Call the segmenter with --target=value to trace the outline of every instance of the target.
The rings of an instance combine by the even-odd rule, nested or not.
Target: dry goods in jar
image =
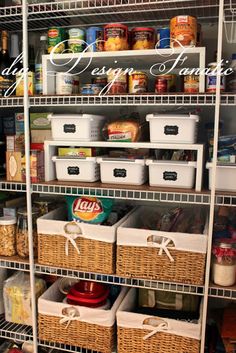
[[[14,256],[16,253],[16,218],[12,217],[0,217],[0,255],[3,256]]]
[[[172,18],[170,22],[170,28],[171,44],[170,42],[171,47],[178,47],[181,45],[185,47],[187,47],[196,46],[197,42],[197,21],[195,17],[189,16],[177,16],[173,18]]]
[[[187,93],[198,93],[199,91],[199,76],[195,75],[186,75],[188,76],[184,76],[184,92]]]
[[[136,71],[129,75],[129,93],[144,93],[148,91],[148,78],[147,76],[144,72],[140,72]]]
[[[104,50],[107,51],[114,51],[127,50],[128,48],[128,27],[122,24],[109,24],[104,27]]]
[[[155,45],[155,38],[154,40],[155,35],[154,30],[153,28],[143,27],[132,28],[131,34],[132,48],[134,50],[138,50],[153,49]]]
[[[213,280],[215,284],[222,286],[231,286],[235,284],[236,280],[236,241],[232,239],[220,239],[214,243],[212,253],[213,251],[213,259],[212,270]]]

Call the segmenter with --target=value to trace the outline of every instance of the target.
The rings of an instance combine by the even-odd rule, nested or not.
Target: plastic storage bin
[[[96,157],[84,157],[86,158],[74,156],[62,157],[57,157],[55,156],[51,159],[55,162],[56,168],[56,175],[58,180],[63,181],[73,181],[90,182],[94,182],[100,179],[100,169],[97,163]]]
[[[195,180],[195,174],[196,162],[192,162],[170,161],[154,160],[148,159],[145,164],[149,166],[149,184],[152,186],[166,187],[181,188],[189,188],[189,189],[193,188]]]
[[[140,352],[165,353],[173,352],[184,353],[199,353],[200,349],[201,328],[202,322],[202,307],[200,307],[200,316],[198,321],[188,322],[137,313],[133,312],[136,304],[137,292],[136,288],[132,288],[125,297],[117,312],[118,342],[118,353],[125,353],[127,352],[132,353]]]
[[[156,113],[152,114],[147,114],[146,119],[150,124],[150,141],[160,143],[182,143],[191,144],[196,143],[197,137],[197,124],[199,121],[199,116],[192,114],[161,114]]]
[[[63,303],[64,296],[60,290],[60,280],[58,280],[38,299],[38,323],[39,339],[47,341],[61,343],[78,347],[81,347],[87,350],[98,351],[104,353],[112,353],[114,350],[116,330],[116,313],[124,297],[127,292],[127,288],[122,288],[120,293],[110,309],[107,310],[99,308],[90,308],[82,306],[67,304]]]
[[[116,272],[118,276],[153,279],[163,281],[177,282],[198,285],[203,285],[204,281],[206,252],[207,250],[207,226],[205,226],[204,234],[197,234],[161,231],[150,229],[142,229],[143,224],[141,220],[146,219],[151,216],[155,217],[159,212],[163,212],[166,208],[148,207],[142,206],[133,211],[125,221],[119,227],[117,231],[117,259]]]
[[[102,128],[104,124],[105,118],[104,116],[93,115],[87,114],[59,114],[57,115],[51,114],[47,117],[51,122],[52,132],[52,136],[53,140],[64,140],[69,141],[67,140],[90,141],[97,141],[102,139]]]
[[[147,168],[145,164],[145,160],[141,159],[133,159],[135,160],[127,159],[123,159],[101,158],[97,158],[97,162],[100,164],[100,168],[101,178],[102,183],[120,184],[141,185],[145,183],[147,179]]]
[[[236,165],[227,164],[223,165],[217,165],[216,176],[216,190],[229,191],[231,191],[235,192],[236,190],[236,182],[235,184],[236,176]],[[211,191],[212,177],[212,169],[213,165],[212,163],[208,163],[207,162],[206,167],[209,171],[209,188]]]

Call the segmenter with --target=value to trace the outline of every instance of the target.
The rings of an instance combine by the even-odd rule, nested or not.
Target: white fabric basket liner
[[[174,119],[183,120],[194,120],[197,122],[199,122],[199,116],[194,114],[174,114],[175,113],[171,114],[165,113],[167,114],[161,114],[156,113],[152,114],[147,114],[146,116],[146,120],[149,121],[153,119],[162,119],[169,120],[167,119],[176,120]]]
[[[152,247],[161,248],[154,242],[148,242],[151,236],[158,238],[155,240],[160,241],[164,238],[172,240],[174,244],[172,247],[167,245],[167,247],[171,254],[171,249],[182,251],[186,251],[200,253],[206,253],[207,249],[208,231],[208,220],[206,220],[206,226],[205,224],[204,234],[174,233],[176,232],[166,232],[154,230],[147,230],[135,228],[138,221],[143,218],[150,211],[154,209],[150,207],[141,206],[132,211],[128,218],[119,226],[117,233],[117,245],[126,246],[148,247]],[[161,209],[162,210],[166,209],[163,206]],[[164,255],[165,250],[162,254]]]
[[[195,339],[200,340],[201,336],[202,310],[202,304],[200,310],[200,317],[197,323],[191,323],[178,320],[171,319],[129,312],[135,309],[135,300],[137,292],[136,288],[131,288],[122,302],[117,313],[117,323],[118,327],[139,329],[148,330],[154,335],[158,335],[158,332],[163,332],[184,337],[187,337]],[[145,320],[153,322],[153,324],[144,324]],[[158,331],[154,332],[155,328],[157,330]],[[159,331],[158,330],[159,325]]]
[[[65,231],[65,227],[67,227],[70,222],[65,220],[66,214],[67,216],[67,211],[65,207],[61,207],[52,211],[45,215],[37,219],[37,230],[38,234],[57,235],[64,236],[66,240],[68,236],[68,232]],[[115,243],[116,239],[116,230],[118,226],[120,226],[129,215],[129,213],[114,225],[110,226],[101,225],[82,223],[76,222],[76,227],[78,224],[79,233],[74,235],[78,237],[84,238],[111,243]]]
[[[61,293],[59,288],[60,280],[57,280],[38,300],[38,313],[43,315],[54,316],[58,317],[62,319],[68,319],[67,323],[69,322],[70,318],[66,311],[66,310],[75,308],[79,313],[70,321],[79,321],[108,327],[112,327],[114,325],[116,317],[116,313],[124,297],[127,292],[127,288],[123,287],[119,295],[111,308],[108,310],[96,308],[90,308],[82,306],[72,305],[62,303],[62,299],[66,296]]]

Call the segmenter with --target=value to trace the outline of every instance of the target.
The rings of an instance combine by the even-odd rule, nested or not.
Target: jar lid
[[[0,217],[0,225],[12,225],[16,224],[16,219],[15,217],[5,216],[4,217]]]
[[[25,208],[20,208],[17,213],[19,214],[17,215],[20,215],[27,216],[27,209]],[[34,215],[39,214],[39,210],[37,208],[33,207],[32,208],[32,215]]]
[[[215,246],[226,249],[236,248],[236,241],[234,239],[222,238],[214,242],[214,246]]]

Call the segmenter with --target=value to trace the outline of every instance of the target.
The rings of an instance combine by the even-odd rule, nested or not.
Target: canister
[[[210,70],[206,77],[206,91],[209,93],[214,93],[216,92],[217,80],[217,75],[215,71],[212,70],[215,70],[217,67],[217,62],[213,62],[208,64],[208,67]],[[226,76],[225,76],[221,74],[220,85],[220,91],[223,92],[225,91],[226,85]],[[220,67],[223,68],[224,64]]]
[[[54,47],[58,45],[58,47],[53,51],[56,53],[62,53],[65,49],[65,43],[62,43],[65,39],[65,32],[64,28],[58,27],[50,27],[48,30],[48,53],[50,54]],[[59,44],[60,42],[60,45],[57,44]]]
[[[129,93],[133,94],[136,93],[146,93],[148,90],[148,78],[146,74],[146,73],[140,71],[136,71],[129,75]]]
[[[183,77],[184,83],[184,93],[199,93],[199,76],[197,75],[187,75]]]
[[[69,37],[68,44],[70,51],[72,51],[74,53],[83,52],[83,51],[85,48],[85,33],[83,29],[77,28],[71,28],[68,33],[69,33]]]
[[[172,18],[170,22],[170,33],[171,41],[170,46],[173,47],[180,47],[178,46],[191,47],[196,46],[197,42],[197,21],[195,17],[189,16],[177,16],[173,18]]]
[[[126,25],[120,24],[114,23],[116,24],[109,24],[104,27],[104,50],[107,51],[114,51],[127,50],[128,48],[128,28]]]
[[[156,47],[161,49],[162,48],[169,48],[170,46],[170,28],[168,27],[164,28],[157,29],[157,43]]]
[[[57,72],[56,75],[56,94],[59,95],[71,95],[73,91],[74,79],[73,75],[69,73],[59,72]]]
[[[156,85],[160,84],[162,82],[164,83],[164,81],[158,81],[159,80],[165,80],[166,82],[167,87],[165,91],[163,92],[175,92],[176,90],[176,75],[174,74],[164,74],[162,75],[158,75],[156,79]],[[157,90],[159,89],[157,89],[156,93],[162,93]]]
[[[108,82],[108,85],[110,82],[110,85],[108,89],[108,93],[111,94],[118,94],[127,93],[127,73],[126,75],[123,71],[118,75],[120,76],[116,77],[117,73],[116,69],[110,71],[107,78]]]
[[[155,45],[155,41],[154,36],[155,38],[155,33],[153,28],[145,27],[137,27],[132,29],[131,34],[132,49],[134,50],[138,50],[153,49]]]

